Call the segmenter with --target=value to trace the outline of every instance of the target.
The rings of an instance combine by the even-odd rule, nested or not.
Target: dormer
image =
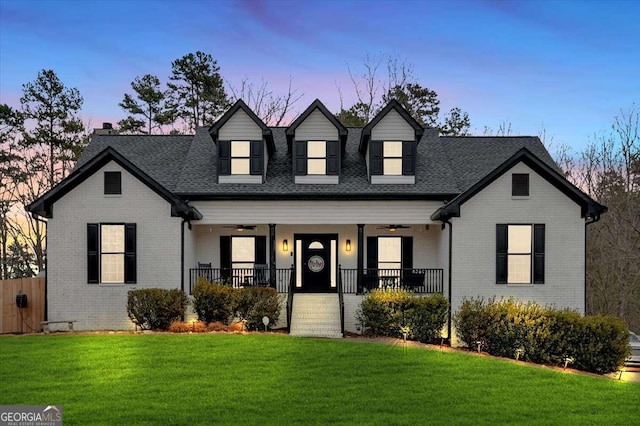
[[[338,184],[341,166],[341,155],[345,147],[347,136],[347,129],[327,109],[317,98],[286,130],[288,148],[292,155],[293,169],[296,184]]]
[[[397,100],[393,99],[363,128],[359,150],[365,157],[369,181],[373,184],[415,184],[416,159],[417,146],[424,133],[424,129],[401,105]]]
[[[275,151],[275,146],[271,130],[253,112],[242,100],[238,100],[214,125],[210,127],[209,131],[217,150],[218,183],[263,183],[266,175],[269,158]]]

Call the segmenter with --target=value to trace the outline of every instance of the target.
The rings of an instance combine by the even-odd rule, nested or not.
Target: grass
[[[20,404],[62,404],[65,424],[381,424],[598,424],[616,425],[637,424],[640,401],[640,385],[556,371],[461,353],[451,353],[349,340],[299,339],[284,335],[164,334],[129,334],[99,335],[58,334],[47,336],[9,336],[0,338],[0,405]]]

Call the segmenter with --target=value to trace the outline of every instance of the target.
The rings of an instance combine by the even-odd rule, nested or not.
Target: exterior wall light
[[[352,240],[348,239],[346,241],[346,251],[349,252],[351,251],[351,241]]]
[[[286,239],[284,239],[282,245],[282,249],[284,252],[288,252],[289,250],[288,240]]]

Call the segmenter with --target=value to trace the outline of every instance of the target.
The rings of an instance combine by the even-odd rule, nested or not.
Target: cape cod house
[[[464,297],[511,297],[585,311],[585,228],[607,210],[564,179],[538,137],[440,137],[436,130],[423,128],[394,100],[363,128],[345,128],[317,99],[288,128],[268,127],[240,100],[210,128],[199,128],[195,135],[94,135],[72,174],[28,208],[34,214],[47,219],[48,244],[47,295],[49,320],[76,319],[78,329],[133,329],[126,312],[126,297],[129,289],[150,287],[179,288],[188,293],[200,275],[234,285],[270,285],[284,296],[281,324],[297,335],[341,336],[343,331],[358,332],[356,312],[366,290],[381,287],[407,287],[419,293],[441,292],[449,299],[454,313]]]

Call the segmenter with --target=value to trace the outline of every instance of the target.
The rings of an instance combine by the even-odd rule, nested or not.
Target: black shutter
[[[117,195],[121,194],[121,172],[104,172],[104,194]]]
[[[266,241],[266,236],[255,236],[255,264],[265,265],[267,264]]]
[[[413,269],[413,237],[402,237],[402,256],[401,260],[403,269]]]
[[[403,270],[402,273],[402,278],[403,282],[410,277],[412,273],[413,263],[413,237],[402,237],[402,245],[401,266]]]
[[[370,162],[369,167],[371,175],[382,175],[383,173],[382,145],[382,141],[371,141],[369,146],[370,154]]]
[[[307,141],[295,141],[295,175],[307,175]]]
[[[378,237],[367,237],[367,269],[378,269]]]
[[[87,279],[88,283],[99,283],[99,264],[100,266],[99,257],[99,225],[89,223],[87,226],[87,251],[88,255],[87,270]]]
[[[262,140],[258,141],[250,141],[250,175],[262,175],[264,162],[263,153],[264,149],[263,148],[264,144]]]
[[[136,283],[137,279],[136,254],[136,224],[125,224],[125,250],[124,281],[131,284]]]
[[[545,260],[545,224],[534,224],[534,237],[533,282],[536,284],[544,284]]]
[[[512,174],[512,196],[529,196],[529,174]]]
[[[220,258],[221,278],[226,279],[230,278],[231,266],[231,236],[220,236]]]
[[[231,141],[219,141],[218,144],[219,148],[218,167],[218,175],[231,175]]]
[[[507,284],[507,246],[508,230],[507,225],[498,224],[496,230],[496,283],[501,284]]]
[[[339,141],[326,141],[326,175],[339,175]]]
[[[415,174],[415,141],[402,141],[402,174],[411,176]]]

